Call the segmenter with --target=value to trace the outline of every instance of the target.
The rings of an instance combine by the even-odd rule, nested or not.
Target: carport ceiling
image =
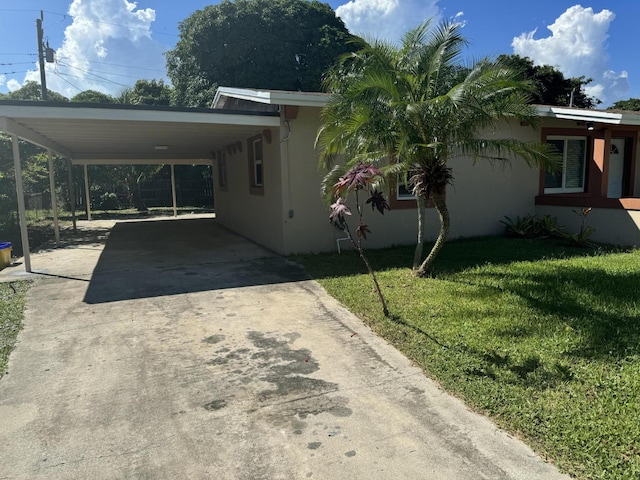
[[[141,106],[30,102],[0,101],[0,131],[17,136],[32,143],[51,150],[64,157],[71,158],[74,164],[105,164],[109,163],[132,164],[140,163],[211,164],[211,152],[231,143],[255,135],[267,128],[280,127],[279,113]]]

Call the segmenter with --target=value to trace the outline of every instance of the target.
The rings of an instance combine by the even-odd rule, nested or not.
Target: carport
[[[212,152],[231,144],[239,138],[246,138],[261,132],[265,129],[280,126],[280,114],[276,112],[263,112],[215,109],[119,105],[14,101],[0,101],[0,131],[11,136],[16,182],[16,188],[25,271],[32,272],[27,229],[19,143],[19,138],[47,150],[56,243],[59,243],[58,216],[55,197],[54,154],[66,160],[70,176],[71,165],[83,165],[87,184],[87,165],[114,164],[140,165],[145,164],[171,164],[174,213],[176,204],[174,170],[175,165],[213,165]]]

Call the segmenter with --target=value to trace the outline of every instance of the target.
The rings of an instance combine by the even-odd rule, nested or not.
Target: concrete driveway
[[[529,448],[439,389],[405,358],[371,332],[306,276],[296,265],[217,226],[212,218],[181,218],[177,220],[118,222],[105,240],[108,224],[82,222],[88,233],[83,241],[32,256],[36,282],[29,294],[24,328],[0,386],[0,478],[184,479],[554,479],[567,478],[533,454]],[[3,278],[18,278],[15,267],[2,272]]]

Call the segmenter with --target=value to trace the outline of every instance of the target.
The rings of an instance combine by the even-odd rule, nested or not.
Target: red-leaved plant
[[[371,204],[372,209],[384,215],[384,210],[390,208],[382,192],[377,190],[375,186],[383,177],[383,172],[379,169],[370,164],[358,164],[345,173],[334,186],[334,193],[336,200],[331,206],[330,220],[335,226],[344,231],[366,266],[368,271],[371,276],[385,316],[389,317],[389,312],[375,273],[365,255],[362,246],[362,240],[367,238],[371,231],[366,223],[364,223],[363,205],[361,201],[362,192],[367,192],[369,196],[364,204]],[[352,212],[344,202],[350,193],[354,193],[357,212],[358,222],[355,232],[355,239],[352,234],[346,216],[352,216]]]

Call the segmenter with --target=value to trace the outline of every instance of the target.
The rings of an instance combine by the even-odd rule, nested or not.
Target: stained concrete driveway
[[[211,217],[160,221],[117,223],[109,233],[99,223],[89,224],[85,240],[33,256],[36,282],[29,293],[24,327],[4,378],[0,382],[0,478],[185,479],[566,479],[532,453],[530,449],[439,389],[405,358],[373,334],[292,263],[217,226]],[[13,268],[1,272],[4,279],[20,277]]]

